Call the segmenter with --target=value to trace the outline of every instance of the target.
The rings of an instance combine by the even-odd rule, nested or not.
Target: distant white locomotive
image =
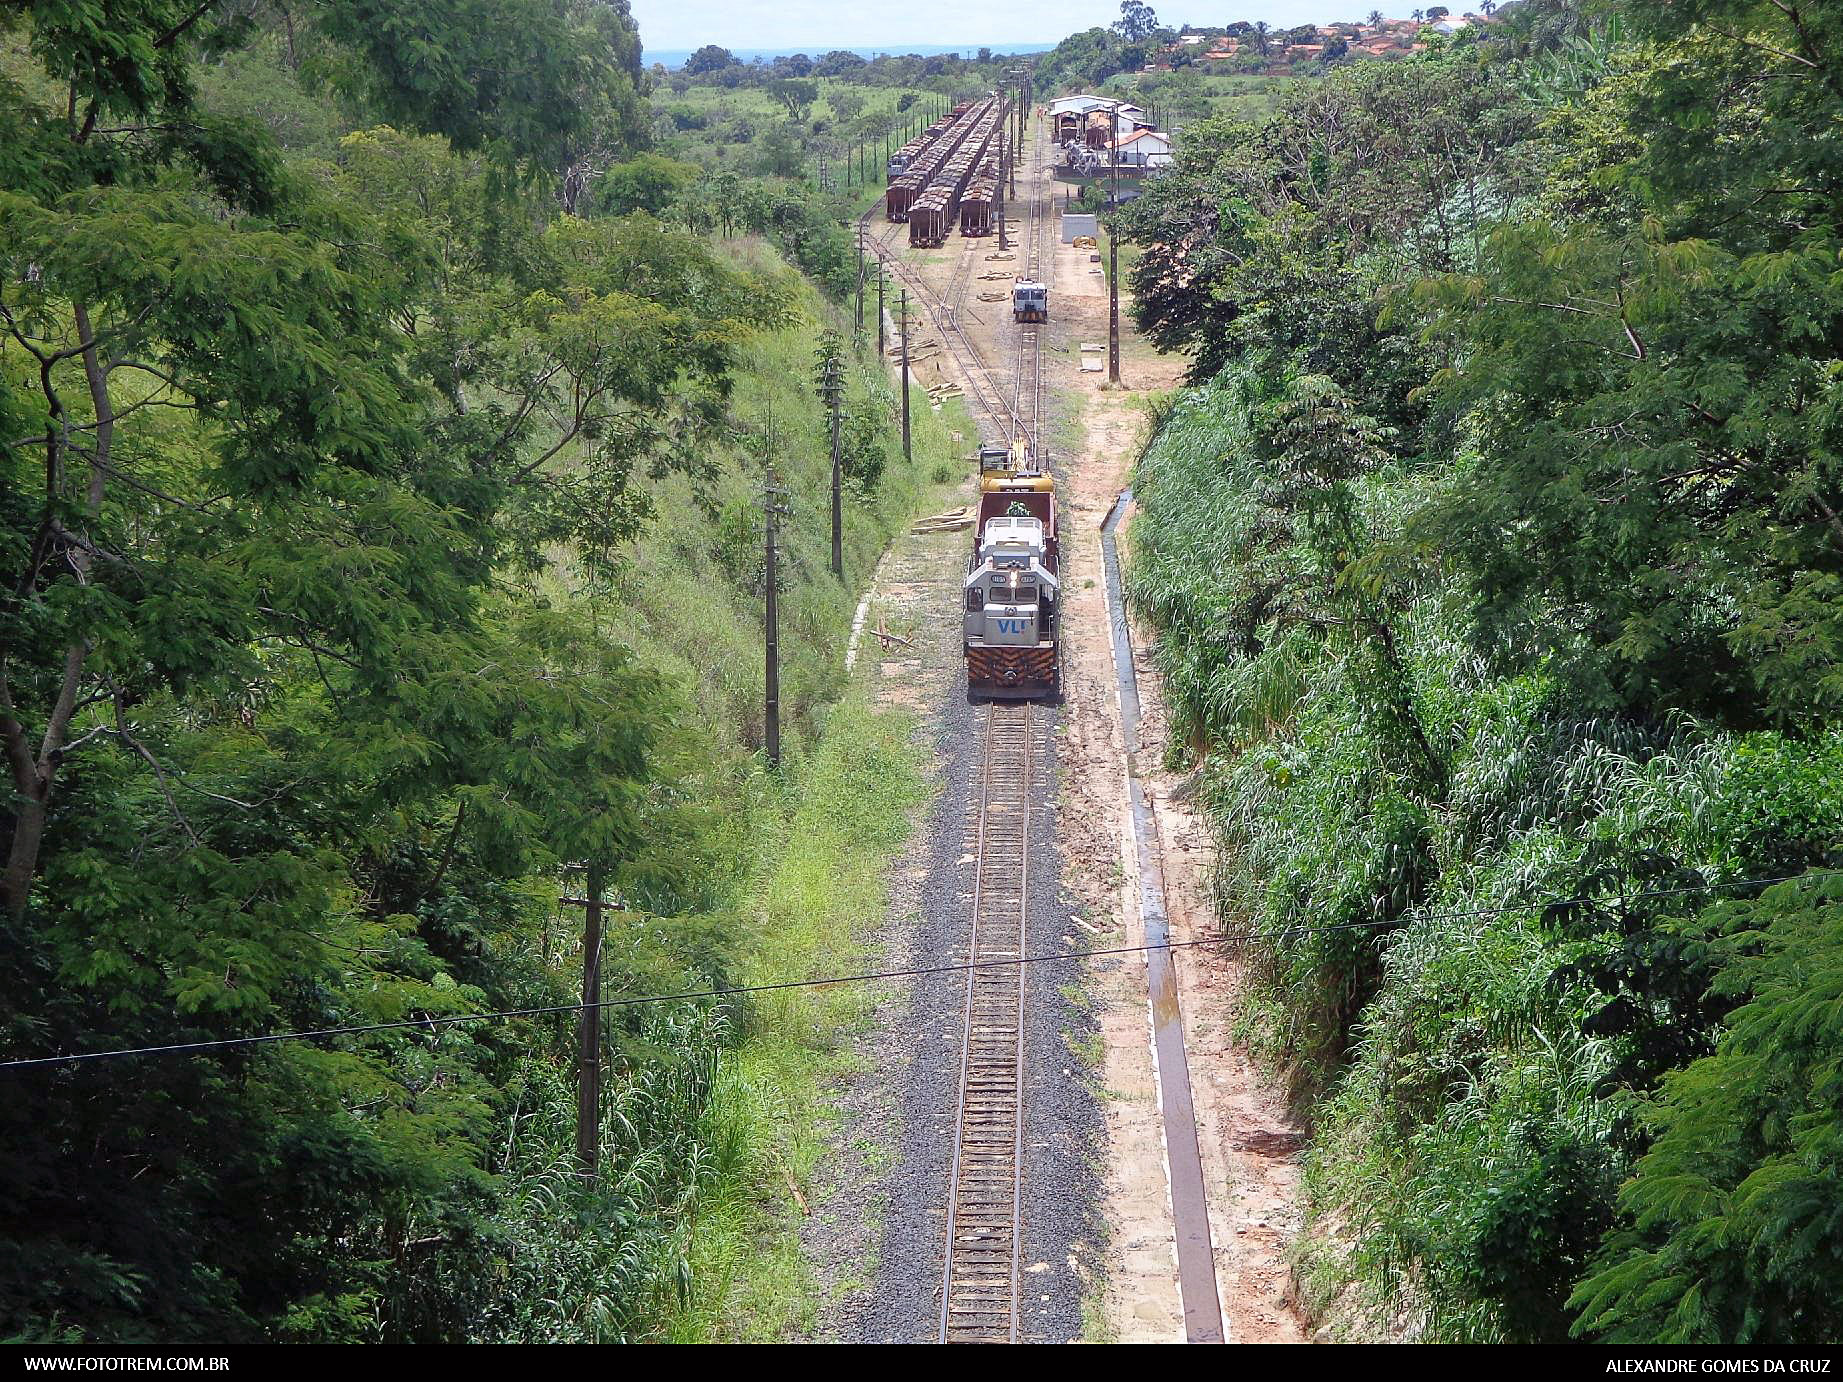
[[[1048,285],[1027,278],[1020,278],[1013,283],[1012,302],[1014,322],[1048,322]]]

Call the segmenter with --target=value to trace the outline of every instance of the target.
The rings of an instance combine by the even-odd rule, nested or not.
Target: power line
[[[148,1055],[193,1054],[298,1041],[409,1030],[431,1030],[464,1024],[747,995],[1049,962],[1062,962],[1210,946],[1246,944],[1259,939],[1296,940],[1318,934],[1397,926],[1412,922],[1475,919],[1596,901],[1576,896],[1543,904],[1533,902],[1454,912],[1348,922],[1282,930],[1278,935],[1248,932],[1157,944],[1042,953],[1007,959],[973,961],[853,973],[798,980],[631,996],[590,1003],[583,1002],[410,1019],[381,1023],[313,1029],[0,1061],[0,1071]],[[1790,881],[1843,876],[1843,869],[1827,869],[1763,878],[1733,880],[1624,894],[1620,901],[1767,886]]]

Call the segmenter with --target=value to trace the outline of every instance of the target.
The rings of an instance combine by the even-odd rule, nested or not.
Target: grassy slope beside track
[[[863,936],[883,914],[885,867],[908,835],[911,812],[928,791],[906,714],[874,708],[844,677],[843,658],[855,605],[887,540],[916,514],[948,503],[946,486],[960,477],[967,423],[915,400],[912,465],[904,465],[894,427],[884,479],[872,494],[846,498],[844,582],[828,573],[829,463],[823,414],[811,386],[813,338],[824,325],[848,331],[850,321],[804,286],[800,296],[806,322],[753,344],[732,404],[739,421],[772,414],[785,437],[780,468],[794,514],[782,529],[781,648],[785,767],[774,775],[753,751],[760,727],[763,663],[758,587],[761,539],[758,467],[740,447],[711,477],[717,503],[700,507],[671,480],[660,505],[671,513],[634,551],[624,633],[644,659],[694,683],[701,716],[727,763],[714,787],[736,869],[727,912],[711,919],[733,945],[732,981],[747,986],[864,968]],[[722,1059],[702,1139],[713,1160],[673,1296],[666,1301],[656,1335],[676,1341],[771,1340],[804,1330],[816,1307],[816,1287],[799,1251],[797,1195],[824,1147],[828,1080],[848,1059],[840,1040],[863,1018],[866,991],[849,987],[765,995],[744,1007],[738,1043]],[[853,366],[852,390],[884,386],[872,352]],[[686,600],[699,591],[717,597],[686,619]],[[713,565],[735,564],[743,583],[718,579]],[[736,242],[750,257],[773,254],[757,242]]]

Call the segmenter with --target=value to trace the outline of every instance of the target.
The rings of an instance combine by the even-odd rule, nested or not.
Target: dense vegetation
[[[814,339],[847,319],[752,230],[786,246],[835,298],[854,280],[804,247],[826,204],[751,186],[721,214],[693,215],[653,158],[638,40],[623,0],[492,0],[471,6],[338,0],[315,6],[73,3],[0,7],[0,566],[0,736],[6,752],[0,1047],[7,1059],[378,1024],[342,1038],[7,1072],[0,1130],[0,1336],[30,1339],[608,1339],[696,1329],[738,1273],[713,1259],[724,1234],[691,1239],[700,1209],[752,1242],[755,1176],[784,1184],[763,1108],[793,1137],[825,1029],[809,1008],[706,1002],[611,1011],[599,1180],[575,1174],[572,1017],[428,1027],[427,1018],[571,1003],[581,978],[580,911],[558,899],[597,886],[620,905],[601,963],[608,997],[806,973],[844,950],[917,781],[899,728],[836,696],[854,592],[954,451],[943,424],[921,409],[915,468],[891,448],[891,391],[873,354],[832,338],[847,363],[845,581],[827,572],[825,417],[815,389]],[[785,769],[760,757],[761,489],[769,465],[791,496],[781,564]],[[857,871],[859,911],[813,910],[800,880]],[[845,804],[844,779],[881,784]]]
[[[1525,0],[1491,30],[1408,61],[1344,69],[1291,92],[1268,120],[1193,125],[1176,168],[1122,214],[1140,323],[1162,346],[1192,352],[1194,387],[1172,399],[1140,468],[1133,597],[1154,623],[1178,734],[1218,828],[1221,913],[1265,983],[1248,1028],[1315,1103],[1307,1280],[1322,1316],[1343,1332],[1444,1338],[1813,1343],[1843,1332],[1843,1112],[1838,845],[1843,839],[1843,286],[1842,19],[1835,8],[1750,0],[1625,0],[1591,23],[1564,0]]]

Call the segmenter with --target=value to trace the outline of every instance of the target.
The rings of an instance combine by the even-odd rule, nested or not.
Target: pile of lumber
[[[911,533],[927,534],[960,530],[971,526],[974,520],[971,506],[966,506],[916,520],[911,526]]]

